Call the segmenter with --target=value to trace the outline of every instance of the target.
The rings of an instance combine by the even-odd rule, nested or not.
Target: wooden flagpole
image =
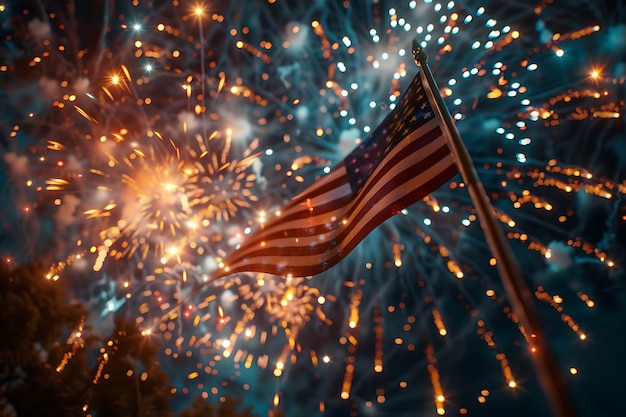
[[[549,346],[542,333],[542,326],[533,306],[534,302],[532,294],[523,276],[502,229],[498,223],[485,191],[479,179],[468,152],[444,102],[427,62],[427,56],[414,39],[413,46],[413,53],[416,64],[421,68],[420,75],[426,92],[433,109],[444,124],[444,135],[473,201],[490,249],[496,260],[496,264],[504,287],[514,312],[518,317],[525,337],[529,344],[531,354],[540,385],[544,391],[556,417],[575,417],[579,414],[575,410],[562,374]]]

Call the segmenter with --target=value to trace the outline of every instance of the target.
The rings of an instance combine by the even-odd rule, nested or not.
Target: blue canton
[[[370,134],[363,142],[344,159],[345,164],[353,195],[357,194],[362,188],[373,171],[396,145],[412,132],[433,118],[434,114],[423,89],[419,75],[417,75],[398,103],[397,108],[385,118],[375,131]]]

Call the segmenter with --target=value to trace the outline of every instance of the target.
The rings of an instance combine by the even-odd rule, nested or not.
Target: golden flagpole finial
[[[412,51],[414,58],[414,59],[418,66],[422,67],[427,63],[428,59],[428,58],[423,48],[419,46],[417,39],[414,39],[412,45]]]

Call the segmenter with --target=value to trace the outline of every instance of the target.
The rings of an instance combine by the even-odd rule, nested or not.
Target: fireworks
[[[523,339],[496,273],[465,186],[457,179],[378,228],[337,267],[311,279],[241,274],[208,286],[202,284],[225,256],[293,196],[324,174],[375,128],[417,70],[410,52],[414,38],[429,53],[432,70],[514,249],[540,303],[572,333],[560,336],[569,344],[587,337],[576,311],[595,307],[594,287],[583,280],[556,295],[552,287],[565,269],[587,264],[612,277],[620,272],[623,181],[623,160],[606,154],[616,147],[624,103],[624,71],[608,52],[625,48],[619,36],[624,26],[602,0],[574,5],[457,2],[403,1],[390,7],[384,2],[285,2],[280,0],[227,2],[201,6],[168,1],[80,8],[6,4],[0,12],[3,34],[0,82],[3,92],[4,195],[16,204],[1,208],[5,221],[3,247],[9,257],[42,257],[51,264],[50,278],[75,279],[88,289],[107,288],[89,301],[107,317],[123,305],[149,336],[163,339],[167,358],[191,364],[178,392],[223,396],[229,390],[249,390],[266,409],[280,399],[280,407],[326,412],[394,414],[403,409],[465,413],[512,397],[501,387],[533,393],[538,389],[523,369],[528,360]],[[475,381],[465,391],[460,387],[469,374]],[[601,45],[592,53],[584,53],[588,45]],[[605,223],[590,221],[603,212]],[[457,346],[467,347],[464,355],[453,352]]]

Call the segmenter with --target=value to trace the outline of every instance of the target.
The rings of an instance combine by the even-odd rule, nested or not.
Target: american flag
[[[373,230],[390,217],[423,198],[450,180],[458,171],[443,134],[440,124],[431,107],[418,74],[399,101],[397,106],[367,138],[328,174],[315,182],[296,197],[263,227],[245,238],[240,247],[224,259],[220,268],[212,274],[212,280],[237,272],[261,272],[285,276],[311,276],[326,270],[341,261]]]

